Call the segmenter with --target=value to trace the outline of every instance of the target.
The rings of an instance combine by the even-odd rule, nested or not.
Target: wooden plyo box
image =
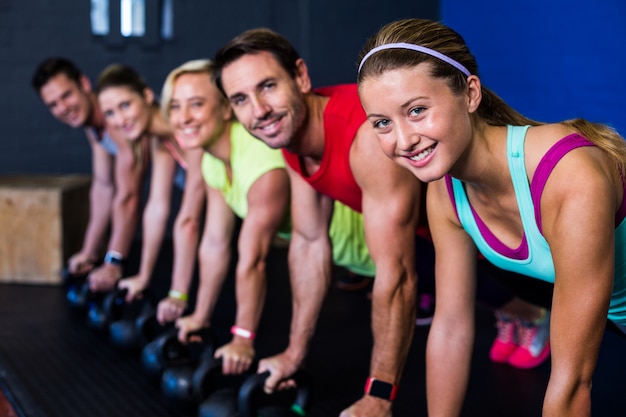
[[[91,177],[83,175],[38,176],[32,175],[0,176],[0,282],[36,284],[58,284],[62,283],[61,272],[68,258],[80,249],[89,217],[89,193]]]

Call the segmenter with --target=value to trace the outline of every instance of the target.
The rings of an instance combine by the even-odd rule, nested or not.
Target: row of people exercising
[[[163,203],[168,203],[176,167],[175,154],[186,154],[178,161],[188,165],[185,192],[175,227],[175,255],[171,296],[158,307],[164,321],[177,319],[192,272],[185,273],[195,252],[179,248],[199,241],[198,215],[182,217],[187,200],[204,198],[203,172],[208,185],[207,208],[217,199],[216,208],[208,211],[199,252],[201,281],[194,314],[177,320],[182,336],[192,328],[207,325],[220,286],[227,271],[211,271],[212,278],[206,279],[201,263],[215,256],[228,261],[228,244],[235,214],[244,219],[238,244],[237,287],[238,306],[233,341],[218,351],[233,372],[245,368],[254,354],[252,343],[265,291],[263,262],[271,241],[287,219],[291,218],[289,259],[295,309],[287,351],[262,361],[259,367],[273,371],[266,388],[275,389],[278,380],[294,371],[304,358],[329,280],[335,238],[331,244],[333,213],[339,213],[335,199],[363,215],[363,236],[375,265],[372,324],[375,340],[366,395],[342,414],[347,415],[390,415],[390,400],[394,396],[413,331],[417,274],[422,286],[432,279],[435,260],[424,226],[421,204],[428,194],[430,228],[437,252],[437,308],[429,340],[428,363],[444,354],[453,359],[429,367],[429,399],[447,393],[451,402],[428,401],[432,415],[458,415],[467,377],[472,342],[473,300],[482,298],[500,311],[503,333],[531,334],[545,341],[539,350],[524,353],[540,363],[547,357],[550,314],[513,296],[482,274],[475,290],[476,265],[482,263],[471,241],[492,230],[497,232],[482,240],[481,251],[498,241],[504,255],[486,256],[497,265],[550,281],[551,258],[541,253],[542,270],[510,266],[499,258],[526,259],[528,250],[524,239],[519,252],[505,249],[515,241],[516,233],[500,233],[517,213],[516,206],[479,204],[474,216],[479,224],[470,229],[453,181],[436,181],[427,194],[425,183],[437,180],[454,167],[470,165],[465,154],[450,152],[463,162],[453,166],[448,159],[446,141],[433,138],[454,138],[467,146],[474,130],[494,125],[493,138],[509,124],[539,126],[509,110],[511,121],[482,121],[503,103],[487,93],[489,109],[479,112],[483,92],[470,54],[464,51],[465,65],[438,52],[415,41],[403,44],[402,37],[449,29],[437,23],[414,19],[392,24],[382,30],[379,36],[394,34],[399,42],[377,41],[382,45],[366,47],[359,75],[360,99],[354,85],[313,90],[304,61],[282,36],[265,29],[247,31],[236,37],[215,55],[215,62],[190,61],[170,74],[162,92],[163,113],[155,107],[154,93],[142,82],[137,90],[129,80],[142,78],[129,67],[112,66],[103,73],[96,89],[97,104],[114,143],[127,142],[137,172],[149,160],[152,166],[150,197],[143,216],[146,220],[153,197],[162,203],[154,209],[162,215]],[[260,165],[262,152],[275,153],[283,165],[269,167],[244,193],[230,190],[235,181],[236,131],[257,147],[262,140],[269,148],[255,148],[253,166]],[[145,239],[139,276],[120,281],[135,294],[147,284],[144,265],[150,267],[149,245],[161,243],[164,225],[149,231],[154,239]],[[286,187],[266,203],[281,215],[255,217],[253,211],[255,187],[261,188],[267,186],[256,197],[260,205],[272,192],[272,182]],[[563,125],[592,137],[599,127],[581,122],[561,125],[546,125],[549,135]],[[450,118],[420,135],[420,121],[436,111]],[[89,276],[94,289],[110,288],[119,277],[108,279],[95,271]],[[491,197],[490,191],[464,186],[473,205]],[[520,351],[515,343],[503,348],[499,339],[497,352],[510,361]],[[410,92],[423,93],[409,112],[399,99]],[[443,41],[445,46],[467,50],[463,43],[453,36]],[[439,387],[434,376],[446,373],[455,384]],[[227,219],[226,226],[209,227],[213,214]],[[460,93],[453,94],[446,77],[456,79]],[[568,405],[560,401],[546,403],[546,411]],[[201,203],[188,202],[194,214],[201,211]],[[571,367],[571,354],[562,356],[565,368]],[[240,168],[244,174],[253,171],[249,163]],[[479,231],[462,238],[465,228]],[[118,253],[108,254],[114,267]],[[452,338],[446,327],[460,331]],[[116,73],[124,82],[110,82]],[[595,359],[577,351],[578,358]],[[576,401],[587,401],[584,391]],[[481,161],[499,161],[493,155]],[[154,227],[144,219],[144,229]],[[579,332],[589,336],[589,326]],[[194,175],[199,187],[191,187]],[[285,214],[291,201],[291,217]],[[237,201],[248,203],[245,211]],[[559,304],[571,303],[555,297]],[[445,200],[454,197],[454,206]]]

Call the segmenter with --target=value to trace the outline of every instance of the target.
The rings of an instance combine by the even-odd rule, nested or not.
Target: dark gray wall
[[[50,115],[30,86],[32,72],[39,61],[50,55],[63,55],[75,61],[93,80],[106,65],[113,62],[122,62],[136,67],[158,93],[168,72],[186,60],[198,58],[210,58],[221,45],[241,31],[254,27],[267,26],[287,36],[298,49],[309,65],[314,84],[318,86],[353,81],[355,77],[355,59],[364,40],[383,24],[398,18],[411,17],[439,18],[438,0],[366,0],[362,1],[346,0],[174,0],[174,39],[157,45],[147,45],[138,39],[126,39],[113,47],[110,41],[92,36],[90,29],[90,0],[0,0],[0,123],[3,133],[0,142],[0,174],[35,173],[59,174],[90,171],[89,149],[82,132],[62,125]],[[145,0],[149,4],[159,0]]]

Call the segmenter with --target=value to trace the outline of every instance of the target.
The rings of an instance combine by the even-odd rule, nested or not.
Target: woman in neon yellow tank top
[[[266,290],[265,259],[276,234],[287,237],[290,231],[289,216],[289,183],[282,154],[252,137],[238,122],[232,120],[230,107],[211,80],[212,64],[205,60],[191,61],[172,71],[165,82],[162,94],[164,111],[180,140],[189,148],[201,148],[205,150],[202,162],[202,172],[207,184],[207,217],[200,247],[200,281],[195,309],[191,315],[177,319],[179,337],[184,340],[189,332],[210,325],[212,312],[228,270],[230,259],[230,242],[234,229],[236,215],[243,220],[237,244],[239,257],[236,271],[237,305],[236,322],[232,328],[233,340],[216,351],[216,357],[222,357],[225,373],[240,373],[248,368],[255,355],[253,341],[263,307]],[[361,216],[345,206],[336,204],[330,234],[333,245],[333,258],[335,263],[360,274],[374,277],[374,265],[366,248]],[[172,282],[172,289],[184,291],[189,287],[189,283]],[[159,306],[159,315],[166,315],[170,300],[164,300]]]

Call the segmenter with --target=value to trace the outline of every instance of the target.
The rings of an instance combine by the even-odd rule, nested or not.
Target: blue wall
[[[541,121],[552,122],[575,117],[583,117],[595,122],[608,123],[626,136],[626,0],[602,0],[593,3],[580,0],[525,0],[494,1],[486,0],[441,0],[441,21],[461,34],[478,60],[479,70],[483,83],[528,117]]]

